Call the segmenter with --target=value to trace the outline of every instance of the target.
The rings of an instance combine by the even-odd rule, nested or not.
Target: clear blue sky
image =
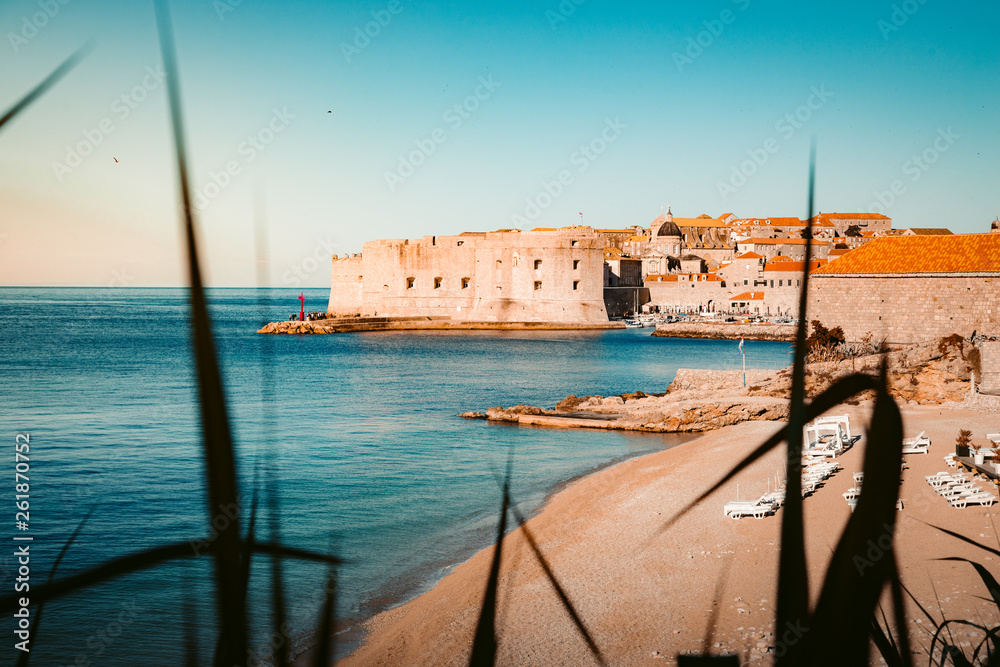
[[[607,227],[647,224],[669,203],[675,215],[805,216],[809,136],[818,140],[817,207],[822,211],[884,210],[898,227],[948,227],[957,232],[984,232],[1000,211],[996,193],[1000,150],[998,6],[984,3],[966,6],[935,1],[808,3],[721,0],[701,3],[614,3],[605,0],[481,3],[188,0],[172,3],[195,188],[212,196],[199,214],[210,282],[216,285],[254,285],[254,190],[266,204],[272,285],[328,285],[328,253],[358,252],[365,240],[517,227],[579,224]],[[0,5],[0,110],[6,109],[76,48],[93,38],[97,48],[67,78],[0,134],[0,284],[181,285],[182,269],[164,86],[156,75],[160,61],[151,3],[101,0],[11,0]],[[87,154],[77,167],[68,151],[82,144]]]

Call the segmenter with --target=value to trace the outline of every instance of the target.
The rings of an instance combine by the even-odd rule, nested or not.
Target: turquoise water
[[[265,468],[272,466],[278,479],[282,540],[292,546],[334,552],[349,562],[340,570],[338,615],[350,625],[427,588],[449,568],[491,541],[501,494],[495,480],[514,448],[514,496],[526,512],[536,510],[556,485],[617,460],[684,442],[679,436],[522,428],[456,418],[457,413],[520,403],[551,406],[569,393],[609,395],[638,390],[662,392],[680,367],[718,368],[739,358],[735,341],[652,338],[649,329],[596,332],[440,332],[370,333],[321,336],[259,336],[254,333],[266,320],[283,319],[299,305],[293,290],[216,289],[208,292],[246,498],[251,499]],[[207,533],[202,460],[191,362],[186,291],[177,289],[74,289],[0,288],[0,429],[12,475],[15,434],[31,433],[31,519],[28,533],[15,530],[13,511],[0,539],[32,534],[32,582],[44,581],[62,544],[89,511],[93,514],[59,568],[64,575],[142,548],[200,537]],[[182,664],[185,632],[193,634],[206,654],[215,631],[209,562],[189,559],[112,581],[49,605],[34,640],[31,660],[38,665]],[[326,573],[318,566],[290,562],[286,569],[295,645],[307,645],[321,600],[316,592]],[[789,344],[747,341],[748,358],[776,365],[790,362]],[[270,565],[264,559],[253,562],[251,609],[264,610]],[[0,556],[4,590],[11,590],[16,564],[6,548]],[[323,310],[327,290],[306,290],[306,310]],[[259,610],[252,619],[259,654],[266,655],[261,631],[268,617]]]

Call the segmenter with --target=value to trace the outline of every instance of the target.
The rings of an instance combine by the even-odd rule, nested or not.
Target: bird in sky
[[[113,159],[115,163],[119,163],[119,160],[115,157],[113,157]]]

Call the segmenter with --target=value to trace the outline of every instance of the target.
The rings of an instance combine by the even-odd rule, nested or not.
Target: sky
[[[185,284],[176,175],[168,121],[164,77],[179,77],[204,264],[210,286],[255,286],[260,265],[270,286],[329,286],[330,255],[359,252],[365,240],[583,224],[605,229],[648,224],[667,206],[682,218],[731,212],[740,217],[806,216],[809,144],[817,145],[816,209],[825,212],[880,212],[892,217],[894,227],[944,227],[964,233],[985,232],[1000,212],[995,188],[1000,176],[1000,47],[997,3],[945,3],[935,0],[817,3],[722,0],[694,3],[626,3],[601,0],[556,0],[491,2],[179,0],[171,2],[179,71],[163,72],[152,3],[135,0],[11,0],[0,4],[0,113],[9,108],[75,50],[92,39],[95,48],[68,76],[0,132],[0,285],[168,286]],[[264,248],[255,246],[255,224],[266,229]]]

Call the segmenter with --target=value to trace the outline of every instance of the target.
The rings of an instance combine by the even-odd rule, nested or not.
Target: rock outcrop
[[[794,325],[765,323],[749,324],[714,322],[675,322],[658,325],[652,335],[659,337],[697,338],[718,339],[728,339],[733,340],[743,338],[754,340],[794,341],[796,329]]]

